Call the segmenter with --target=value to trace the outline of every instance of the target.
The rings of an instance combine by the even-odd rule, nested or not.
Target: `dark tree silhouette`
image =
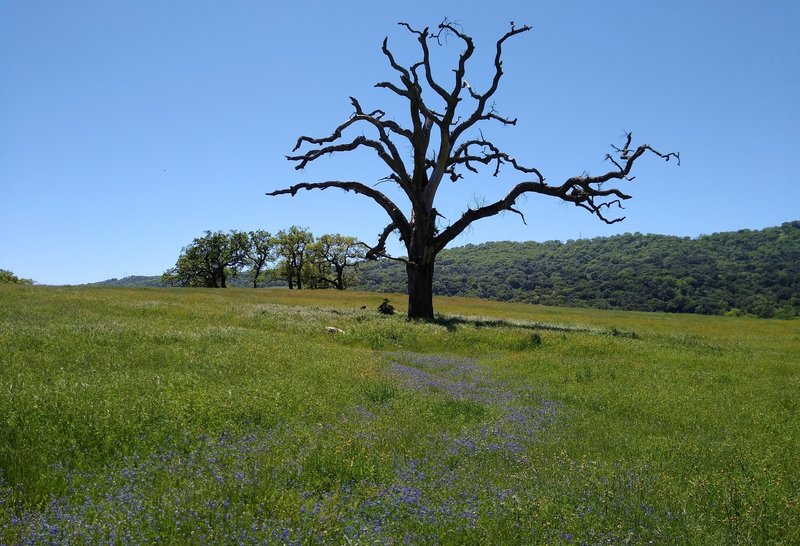
[[[522,194],[532,193],[555,197],[585,209],[607,223],[619,222],[625,217],[609,217],[609,211],[632,197],[606,183],[634,179],[630,174],[635,162],[648,152],[666,160],[680,159],[677,153],[661,153],[645,143],[635,147],[630,132],[621,148],[612,146],[613,152],[605,155],[613,169],[598,176],[574,176],[559,184],[549,184],[537,169],[524,165],[483,136],[480,127],[489,122],[515,126],[517,120],[499,115],[491,101],[503,76],[502,53],[507,40],[530,30],[528,26],[512,26],[495,44],[493,76],[487,90],[477,91],[465,79],[467,63],[475,51],[474,40],[454,24],[445,19],[433,33],[427,28],[419,30],[404,22],[398,23],[416,37],[421,49],[421,59],[407,68],[398,64],[388,46],[388,39],[383,40],[382,50],[400,83],[385,81],[375,84],[407,100],[410,114],[410,127],[389,119],[383,110],[365,111],[357,99],[351,97],[354,113],[327,137],[299,136],[293,153],[306,146],[307,151],[286,157],[301,170],[309,163],[329,154],[371,148],[390,170],[385,179],[398,185],[410,203],[410,214],[406,214],[385,194],[361,181],[334,180],[301,183],[266,194],[272,196],[287,194],[294,196],[299,190],[337,188],[366,196],[383,208],[391,220],[365,255],[369,259],[387,257],[386,240],[395,231],[407,249],[407,258],[393,258],[405,262],[408,279],[408,318],[434,319],[432,292],[434,265],[437,254],[475,221],[509,211],[524,217],[514,204]],[[436,194],[444,178],[456,183],[466,172],[477,173],[481,166],[490,166],[497,177],[504,166],[528,175],[530,180],[518,183],[502,198],[495,202],[467,209],[459,218],[445,226],[437,226]],[[458,58],[451,87],[434,79],[430,50],[431,44],[440,44],[448,37],[455,37],[464,47]],[[345,137],[345,130],[359,127],[372,130],[373,137],[360,134],[351,139]],[[404,157],[399,150],[410,147],[410,157]]]

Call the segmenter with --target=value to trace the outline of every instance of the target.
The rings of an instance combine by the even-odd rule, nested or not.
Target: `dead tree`
[[[367,112],[355,98],[350,98],[354,112],[327,137],[299,136],[293,151],[308,150],[288,157],[298,170],[326,155],[364,148],[371,149],[390,170],[384,180],[397,184],[408,201],[409,211],[405,212],[385,194],[363,181],[334,180],[301,183],[267,193],[270,197],[285,194],[294,195],[300,190],[336,188],[368,197],[385,210],[390,220],[366,255],[367,259],[390,258],[404,261],[408,277],[408,318],[434,319],[432,299],[434,265],[437,254],[475,221],[509,211],[525,217],[514,205],[522,194],[538,194],[554,197],[583,208],[610,225],[625,218],[608,216],[611,209],[622,208],[622,202],[632,197],[607,183],[634,179],[630,174],[636,160],[649,152],[665,160],[680,159],[677,153],[662,153],[647,144],[635,145],[629,132],[621,148],[612,146],[613,152],[605,156],[613,168],[598,176],[583,175],[572,177],[561,183],[550,184],[536,168],[524,165],[483,136],[479,128],[488,123],[515,125],[517,120],[500,115],[491,102],[503,75],[503,48],[508,40],[531,29],[527,26],[512,26],[495,44],[493,76],[487,90],[477,91],[465,79],[467,64],[475,49],[473,39],[446,19],[432,32],[427,28],[418,30],[404,22],[398,23],[415,36],[421,49],[421,59],[407,68],[399,64],[388,47],[388,39],[384,39],[381,49],[399,82],[385,81],[375,84],[408,101],[410,117],[408,126],[390,120],[380,108]],[[459,218],[445,226],[439,226],[435,198],[443,180],[458,182],[466,172],[478,173],[480,167],[489,167],[496,178],[504,167],[523,173],[530,178],[513,186],[503,198],[489,204],[467,208]],[[448,85],[434,79],[430,50],[431,44],[441,44],[445,37],[455,37],[464,47],[458,58],[453,81]],[[408,252],[405,258],[389,257],[386,250],[387,239],[396,231]],[[349,129],[360,134],[351,139],[344,135]],[[410,147],[410,158],[400,153]],[[371,137],[359,132],[368,129]]]

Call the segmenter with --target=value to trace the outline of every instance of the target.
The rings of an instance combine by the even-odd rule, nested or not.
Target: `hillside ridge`
[[[438,258],[434,278],[434,293],[560,306],[708,314],[748,314],[763,317],[791,318],[800,315],[800,221],[792,221],[777,227],[702,235],[696,238],[662,235],[626,234],[600,238],[543,242],[490,242],[442,250]],[[404,266],[395,262],[370,263],[363,267],[358,289],[371,291],[404,292],[405,283]]]

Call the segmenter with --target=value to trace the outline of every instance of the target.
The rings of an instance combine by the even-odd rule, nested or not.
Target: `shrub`
[[[535,332],[527,335],[515,345],[518,350],[525,350],[537,348],[542,345],[542,340],[541,335],[537,332]]]
[[[2,269],[0,269],[0,283],[15,284],[33,284],[33,280],[21,278],[18,277],[10,271]]]
[[[386,315],[395,315],[395,308],[388,302],[391,301],[387,298],[384,298],[382,303],[378,307],[379,313]]]

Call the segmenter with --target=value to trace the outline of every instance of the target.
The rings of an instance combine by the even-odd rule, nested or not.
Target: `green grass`
[[[381,316],[376,310],[385,295],[332,291],[70,288],[0,285],[0,544],[84,542],[250,543],[394,543],[497,544],[576,543],[795,544],[800,528],[800,322],[550,308],[455,298],[436,299],[436,323],[406,322],[402,295],[391,297],[399,316]],[[328,334],[326,326],[340,327],[344,334]]]

